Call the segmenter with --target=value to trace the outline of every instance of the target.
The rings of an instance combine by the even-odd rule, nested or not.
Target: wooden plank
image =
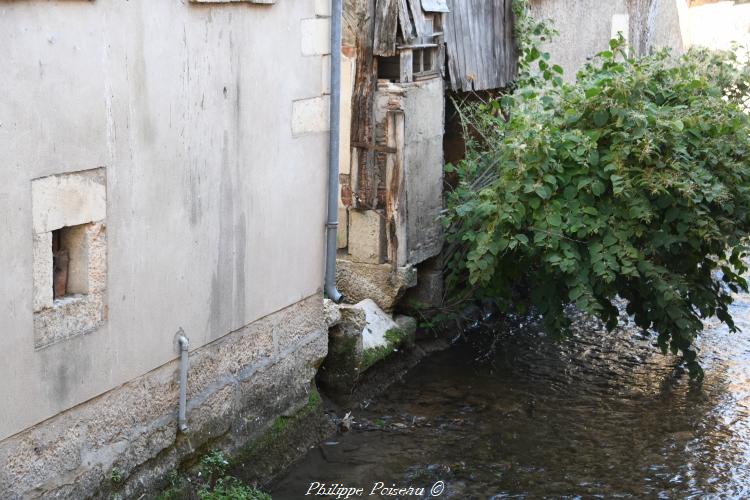
[[[422,9],[426,12],[438,12],[445,13],[450,11],[447,4],[447,0],[421,0],[421,5]]]
[[[492,39],[492,49],[495,60],[501,61],[503,63],[495,65],[494,78],[495,81],[502,79],[503,72],[503,64],[506,61],[505,50],[504,21],[505,23],[504,2],[501,0],[495,0],[495,3],[500,3],[502,11],[498,11],[498,7],[495,8],[493,20]]]
[[[354,21],[356,41],[356,65],[354,87],[352,98],[352,111],[350,139],[352,143],[372,143],[374,135],[374,117],[373,113],[374,99],[377,77],[377,66],[374,59],[373,49],[374,33],[375,27],[373,22],[367,21],[375,18],[374,1],[369,1],[363,4],[363,9],[359,16]],[[377,203],[377,188],[379,181],[375,160],[375,152],[368,150],[359,150],[354,148],[355,156],[352,163],[351,183],[353,207],[363,209],[375,208]]]
[[[451,87],[455,90],[484,90],[503,87],[509,84],[517,73],[517,49],[515,44],[512,0],[448,0],[449,13],[445,14],[445,37],[448,55]]]
[[[410,49],[402,49],[400,52],[400,83],[408,83],[413,82],[413,51]]]
[[[512,0],[504,0],[504,19],[503,23],[505,39],[504,40],[504,49],[505,63],[503,66],[503,77],[504,85],[507,85],[516,79],[518,70],[518,59],[519,55],[515,32],[516,26]]]
[[[404,39],[404,40],[409,43],[416,38],[416,31],[409,15],[409,10],[407,2],[409,0],[398,0],[399,17],[399,21]]]
[[[466,90],[474,90],[473,83],[474,77],[473,73],[477,68],[473,56],[474,52],[476,48],[471,37],[471,31],[468,19],[475,16],[472,0],[467,0],[458,13],[458,21],[460,28],[460,36],[458,39],[461,45],[461,49],[463,65],[461,74]]]
[[[385,153],[395,153],[396,151],[395,149],[380,145],[375,144],[357,143],[353,143],[352,146],[356,148],[363,149],[370,151]]]
[[[481,19],[481,9],[482,3],[488,0],[468,0],[468,3],[471,7],[470,12],[466,12],[467,15],[462,16],[462,22],[469,41],[465,48],[465,53],[468,54],[467,65],[469,69],[466,76],[471,79],[471,86],[473,90],[477,90],[482,87],[478,86],[482,71],[488,69],[483,67],[479,55],[482,50],[481,39],[478,35],[479,23],[486,20]]]
[[[398,49],[410,49],[431,48],[437,48],[439,44],[433,43],[416,43],[418,44],[398,45],[397,46]]]
[[[408,0],[409,5],[417,36],[420,37],[424,37],[430,34],[432,30],[428,30],[424,13],[422,9],[420,0]]]
[[[491,85],[494,80],[493,76],[498,65],[495,63],[494,52],[494,21],[498,16],[498,4],[502,4],[502,0],[488,0],[481,3],[481,19],[486,19],[488,25],[483,30],[481,26],[477,26],[477,35],[481,40],[481,46],[480,59],[479,63],[482,67],[478,75],[478,80],[476,84],[478,88],[486,88]]]
[[[373,49],[374,54],[380,56],[394,56],[396,53],[396,41],[399,18],[398,0],[377,0],[375,11],[375,21]]]
[[[387,147],[395,151],[395,154],[389,154],[386,160],[386,200],[385,204],[387,245],[388,261],[395,266],[402,266],[407,264],[407,220],[405,212],[406,206],[406,197],[404,163],[405,127],[404,113],[400,111],[389,111],[386,120],[386,129]]]
[[[455,39],[455,30],[453,26],[454,20],[455,19],[454,15],[448,14],[444,17],[444,28],[446,45],[452,47],[454,52],[457,45]],[[461,87],[458,83],[457,75],[458,75],[457,69],[458,61],[456,57],[449,57],[448,62],[448,68],[450,88],[455,89],[460,89]]]

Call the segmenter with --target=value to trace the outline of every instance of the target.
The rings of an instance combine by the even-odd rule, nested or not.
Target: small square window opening
[[[86,295],[89,291],[88,273],[89,265],[89,257],[87,235],[87,229],[91,224],[84,224],[80,225],[65,227],[52,231],[53,292],[54,300],[74,295]]]

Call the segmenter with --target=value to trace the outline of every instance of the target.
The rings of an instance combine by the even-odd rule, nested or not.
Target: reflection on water
[[[441,479],[447,486],[441,498],[603,497],[657,497],[661,498],[750,497],[750,297],[738,295],[733,314],[743,333],[730,334],[719,324],[709,324],[698,345],[706,376],[701,385],[689,381],[686,373],[674,370],[674,358],[662,356],[651,344],[655,341],[631,330],[609,335],[592,323],[579,323],[575,337],[557,344],[528,327],[503,339],[492,364],[475,362],[477,348],[470,341],[422,362],[399,384],[364,409],[354,410],[355,426],[350,432],[336,436],[312,450],[271,490],[275,499],[302,498],[312,481],[369,488],[376,481],[403,486],[429,486]]]

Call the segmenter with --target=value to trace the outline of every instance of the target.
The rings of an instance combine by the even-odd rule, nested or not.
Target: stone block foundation
[[[84,498],[106,496],[110,492],[122,498],[150,495],[164,485],[168,474],[207,449],[220,448],[232,454],[265,433],[275,418],[294,414],[308,403],[311,381],[328,351],[327,328],[323,318],[322,296],[315,295],[227,335],[208,345],[191,352],[188,379],[188,433],[180,434],[177,429],[179,359],[174,360],[119,387],[4,440],[0,444],[0,496],[5,500],[25,498]],[[113,484],[114,476],[122,478]]]

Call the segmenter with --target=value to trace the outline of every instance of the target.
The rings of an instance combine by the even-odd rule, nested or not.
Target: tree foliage
[[[598,316],[612,330],[621,321],[616,300],[623,299],[638,328],[658,333],[658,343],[664,352],[681,353],[692,376],[703,376],[692,346],[705,318],[716,316],[735,331],[728,309],[734,292],[747,290],[745,254],[750,227],[750,122],[745,111],[750,71],[732,54],[693,50],[679,58],[664,52],[636,59],[627,53],[623,39],[611,41],[610,48],[581,70],[572,84],[562,82],[562,70],[532,40],[551,33],[544,25],[524,19],[519,23],[532,33],[522,43],[521,74],[512,94],[478,104],[460,106],[467,144],[465,160],[445,168],[459,180],[448,197],[444,220],[448,236],[448,284],[455,290],[469,290],[472,295],[495,300],[505,307],[532,307],[543,315],[545,327],[553,333],[567,333],[570,323],[564,309],[571,303],[585,313]]]

